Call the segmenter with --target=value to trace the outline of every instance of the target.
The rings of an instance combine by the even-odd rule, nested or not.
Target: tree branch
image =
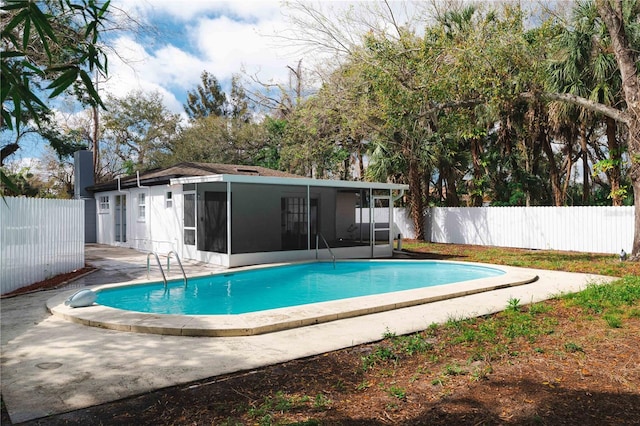
[[[535,99],[537,95],[550,100],[552,100],[565,102],[582,107],[590,111],[604,115],[624,124],[629,125],[631,121],[631,116],[624,112],[608,106],[576,95],[565,93],[558,93],[546,92],[538,95],[530,92],[526,92],[519,95],[525,99]]]

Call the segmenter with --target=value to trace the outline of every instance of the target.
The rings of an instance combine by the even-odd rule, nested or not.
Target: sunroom
[[[195,163],[184,163],[165,169],[157,170],[90,187],[96,198],[97,214],[97,242],[164,254],[174,251],[183,259],[189,259],[231,267],[247,265],[315,259],[388,257],[392,254],[394,238],[397,234],[393,218],[394,203],[403,195],[407,185],[353,181],[326,180],[305,178],[259,167]]]

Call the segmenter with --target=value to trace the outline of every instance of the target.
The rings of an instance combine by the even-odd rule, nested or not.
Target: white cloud
[[[124,35],[112,41],[114,53],[109,55],[109,81],[101,86],[105,92],[122,97],[133,90],[158,91],[163,94],[167,107],[174,112],[181,112],[186,92],[195,88],[200,82],[200,74],[205,70],[214,74],[225,88],[229,85],[233,75],[245,69],[251,74],[259,73],[261,79],[282,81],[287,75],[286,65],[292,62],[282,58],[281,52],[265,34],[271,34],[274,29],[283,25],[278,2],[270,1],[191,1],[187,2],[158,0],[151,1],[137,0],[121,0],[116,5],[146,22],[165,22],[170,23],[152,40]]]
[[[214,14],[232,15],[247,19],[262,19],[267,18],[279,13],[280,2],[276,0],[245,0],[241,1],[203,0],[177,1],[175,0],[121,0],[116,3],[129,10],[133,10],[143,16],[154,14],[163,13],[174,17],[186,22],[203,15]]]
[[[267,35],[272,34],[275,28],[282,26],[282,22],[272,21],[263,21],[257,24],[249,24],[233,20],[225,16],[217,18],[201,20],[196,30],[197,45],[210,66],[207,70],[211,72],[221,80],[229,79],[234,73],[238,73],[243,69],[251,75],[259,73],[261,78],[281,80],[287,75],[286,66],[295,59],[276,46],[273,39]]]
[[[171,45],[166,45],[155,51],[147,51],[146,48],[129,37],[121,37],[114,42],[114,47],[118,55],[110,55],[109,66],[109,80],[100,86],[104,91],[117,97],[122,97],[135,90],[141,90],[146,92],[157,91],[163,95],[167,107],[174,112],[182,112],[182,101],[177,98],[175,93],[186,92],[198,79],[201,71],[205,65],[201,60]]]

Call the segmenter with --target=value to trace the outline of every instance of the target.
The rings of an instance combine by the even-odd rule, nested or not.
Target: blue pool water
[[[239,314],[292,306],[434,286],[505,274],[500,270],[481,266],[429,261],[385,261],[379,262],[350,261],[336,263],[335,270],[332,263],[310,263],[264,268],[189,279],[186,290],[182,280],[169,282],[166,290],[162,282],[98,290],[97,303],[119,309],[149,313],[203,315]]]

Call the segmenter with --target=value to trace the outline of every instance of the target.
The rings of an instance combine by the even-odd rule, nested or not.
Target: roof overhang
[[[221,175],[198,176],[174,178],[170,180],[170,184],[197,184],[219,182],[244,183],[249,184],[276,185],[325,187],[362,189],[363,188],[391,190],[409,190],[408,185],[402,184],[359,181],[351,181],[320,179],[306,178],[295,178],[256,176],[239,175],[219,174]]]

